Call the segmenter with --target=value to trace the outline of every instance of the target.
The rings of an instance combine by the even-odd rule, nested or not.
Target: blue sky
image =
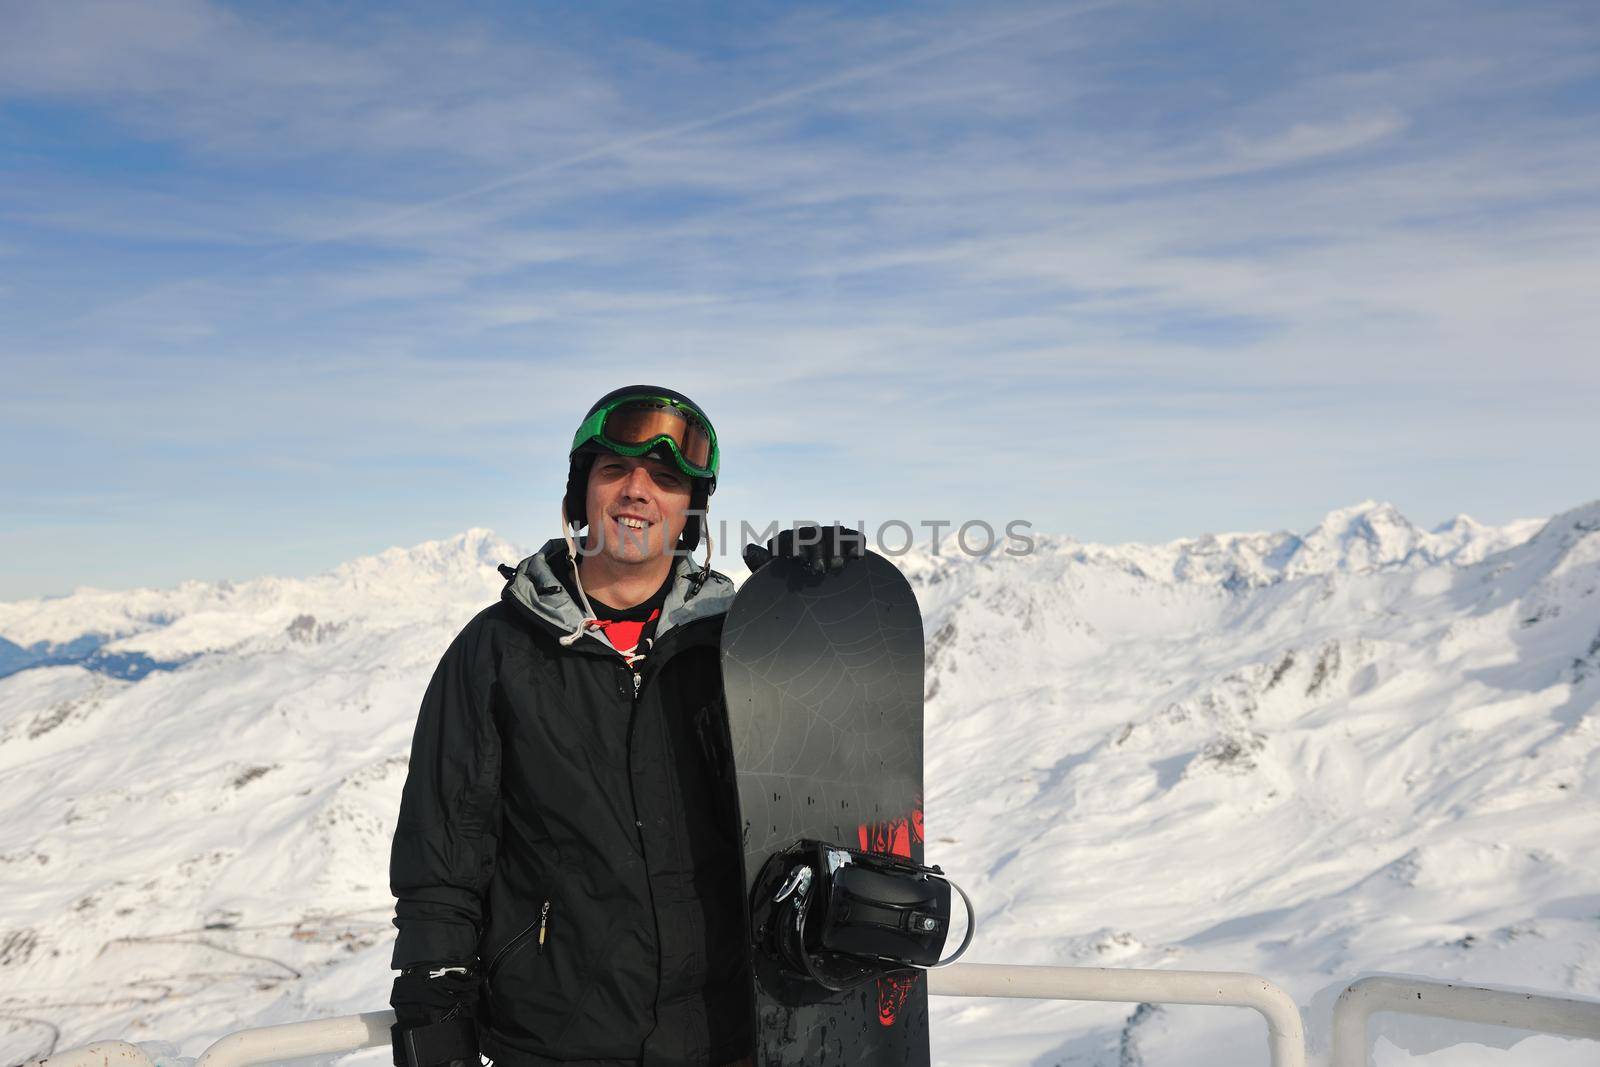
[[[717,421],[727,457],[713,512],[734,518],[1027,519],[1038,529],[1102,541],[1159,540],[1209,531],[1308,527],[1329,509],[1376,497],[1429,524],[1463,511],[1487,522],[1560,511],[1600,495],[1600,14],[1592,3],[676,5],[82,3],[0,3],[0,449],[0,598],[322,569],[349,557],[486,525],[526,545],[553,536],[567,441],[589,402],[618,383],[650,379],[694,395]]]

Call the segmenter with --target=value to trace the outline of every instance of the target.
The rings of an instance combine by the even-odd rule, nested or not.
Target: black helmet
[[[633,385],[610,391],[589,408],[569,450],[569,470],[564,505],[567,523],[579,527],[587,525],[586,496],[588,478],[597,452],[609,452],[633,456],[650,455],[676,464],[691,480],[690,513],[678,545],[690,552],[700,543],[702,517],[692,512],[704,512],[715,489],[720,458],[714,429],[702,409],[685,395],[670,389],[649,385]],[[652,408],[678,421],[685,432],[671,433],[666,427],[652,426],[645,439],[625,442],[615,440],[604,432],[610,415],[619,409],[646,410]]]

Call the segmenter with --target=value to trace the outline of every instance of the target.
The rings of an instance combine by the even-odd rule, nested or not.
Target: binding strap
[[[752,927],[758,947],[789,971],[828,990],[843,991],[897,971],[945,966],[960,958],[972,941],[975,924],[971,899],[937,867],[924,866],[903,858],[840,847],[813,840],[803,840],[770,858],[756,879],[752,902]],[[966,934],[955,954],[941,959],[950,924],[952,890],[961,896],[967,912]]]

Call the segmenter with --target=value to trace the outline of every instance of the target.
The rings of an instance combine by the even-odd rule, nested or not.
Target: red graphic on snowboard
[[[858,842],[861,850],[912,859],[912,843],[921,844],[924,840],[924,829],[922,803],[919,797],[916,807],[909,817],[881,822],[862,824],[858,827]],[[899,1012],[912,992],[919,977],[916,972],[909,975],[884,976],[877,979],[878,997],[878,1021],[883,1027],[893,1026]]]

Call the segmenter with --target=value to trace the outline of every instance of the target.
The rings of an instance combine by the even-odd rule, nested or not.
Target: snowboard
[[[742,828],[747,899],[766,860],[804,837],[923,862],[923,719],[924,647],[920,609],[906,580],[891,562],[869,551],[836,573],[817,577],[799,561],[778,556],[755,572],[739,589],[724,623],[721,658]],[[928,1067],[930,1060],[926,980],[916,972],[877,979],[846,992],[833,992],[799,977],[752,947],[757,1046],[755,1066]]]

